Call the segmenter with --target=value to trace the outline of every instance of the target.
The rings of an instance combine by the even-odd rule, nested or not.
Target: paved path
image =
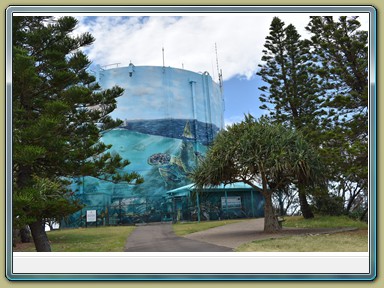
[[[263,231],[264,227],[264,218],[258,218],[225,225],[183,236],[192,240],[197,239],[209,243],[213,243],[233,249],[241,245],[252,241],[259,240],[277,238],[299,235],[312,234],[320,234],[340,232],[355,230],[354,228],[346,228],[342,229],[334,228],[318,228],[314,229],[300,228],[285,228],[275,233],[266,233]]]
[[[130,235],[127,240],[124,251],[129,252],[231,252],[232,248],[217,245],[205,242],[198,241],[197,239],[189,239],[177,236],[173,231],[171,223],[153,223],[145,225],[137,226],[135,230]]]
[[[334,228],[318,228],[314,229],[294,228],[286,228],[276,233],[264,233],[264,218],[258,218],[225,225],[190,234],[180,237],[174,234],[171,223],[152,223],[136,227],[127,240],[124,251],[131,252],[230,252],[242,244],[257,240],[276,238],[299,235],[310,235],[341,232],[355,230],[354,228],[346,228],[342,229]]]

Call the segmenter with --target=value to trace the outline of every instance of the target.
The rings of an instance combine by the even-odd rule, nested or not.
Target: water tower
[[[158,211],[165,208],[164,197],[167,191],[192,183],[188,176],[193,169],[204,157],[207,147],[224,124],[223,120],[224,102],[220,83],[216,83],[207,72],[199,73],[176,68],[156,66],[136,66],[132,64],[126,67],[104,67],[96,66],[92,69],[102,89],[107,89],[117,85],[125,89],[124,93],[117,101],[117,107],[112,114],[113,118],[118,118],[124,121],[123,126],[103,134],[102,141],[108,144],[112,144],[111,152],[118,152],[124,159],[128,159],[132,163],[125,169],[140,173],[144,178],[145,182],[141,185],[115,184],[88,177],[77,188],[79,195],[88,207],[94,207],[98,212],[110,215],[149,214],[153,211]]]

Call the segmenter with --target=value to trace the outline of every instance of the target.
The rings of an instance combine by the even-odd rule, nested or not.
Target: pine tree
[[[328,119],[327,136],[323,146],[329,156],[332,179],[338,182],[339,186],[336,190],[343,190],[344,183],[354,183],[353,185],[347,184],[345,186],[355,187],[359,187],[361,192],[367,195],[368,189],[368,60],[368,32],[360,29],[360,23],[357,17],[339,17],[338,22],[332,17],[317,17],[312,17],[306,29],[312,33],[312,46],[319,65],[317,72],[325,80],[322,86],[327,100],[324,104]],[[355,192],[351,192],[351,197],[355,198]],[[348,202],[347,209],[352,205]]]
[[[320,105],[323,100],[322,92],[319,88],[321,80],[314,73],[316,66],[311,56],[309,42],[302,39],[293,25],[289,25],[284,28],[284,23],[279,18],[275,17],[271,24],[270,31],[270,35],[266,37],[265,49],[262,59],[265,62],[257,73],[268,86],[264,86],[259,88],[263,93],[260,97],[260,102],[266,103],[260,107],[263,109],[268,109],[272,118],[279,122],[288,124],[298,129],[304,129],[306,133],[314,133],[320,122],[320,117],[324,112],[320,109]]]
[[[109,115],[116,107],[116,98],[122,95],[123,89],[116,87],[102,91],[92,75],[87,72],[90,63],[81,49],[93,43],[94,38],[88,33],[72,36],[78,21],[72,17],[62,17],[58,19],[51,17],[20,17],[13,17],[12,85],[13,125],[12,133],[13,143],[13,211],[14,225],[21,226],[26,224],[30,226],[33,238],[37,251],[52,251],[44,228],[45,219],[59,219],[80,209],[82,204],[75,200],[72,192],[67,189],[70,180],[82,176],[91,176],[110,181],[126,181],[130,183],[140,183],[144,180],[136,173],[127,174],[120,170],[129,164],[129,160],[124,160],[118,155],[113,155],[107,151],[111,147],[99,141],[102,132],[121,125],[121,121],[112,119]]]
[[[302,131],[313,144],[318,145],[320,141],[319,133],[324,112],[321,106],[323,100],[323,94],[320,88],[321,80],[314,72],[316,71],[316,65],[312,57],[308,40],[302,40],[296,29],[292,24],[285,27],[285,23],[275,16],[270,25],[270,34],[266,38],[263,53],[262,60],[264,64],[258,66],[262,68],[257,73],[268,86],[263,86],[259,88],[264,93],[259,97],[261,102],[265,103],[260,108],[270,110],[270,117],[279,123],[283,123]],[[302,214],[306,218],[312,218],[314,216],[308,204],[306,197],[307,192],[304,183],[298,182],[297,184]]]

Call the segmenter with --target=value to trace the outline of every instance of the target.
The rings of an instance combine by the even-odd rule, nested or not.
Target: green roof
[[[251,190],[255,189],[251,186],[245,183],[241,182],[235,182],[237,183],[227,184],[228,185],[221,184],[218,186],[207,188],[204,189],[205,192],[210,192],[208,191],[214,192],[222,190]],[[172,196],[186,196],[195,189],[195,184],[188,184],[190,185],[183,186],[176,189],[170,190],[166,192],[167,195]]]
[[[189,195],[189,193],[193,190],[194,184],[190,184],[185,186],[184,186],[171,190],[167,191],[166,194],[172,196],[185,196]]]

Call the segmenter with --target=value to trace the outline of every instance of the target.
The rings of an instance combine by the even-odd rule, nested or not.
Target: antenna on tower
[[[219,81],[219,85],[221,93],[223,92],[223,86],[222,75],[222,71],[220,68],[219,70],[218,54],[217,49],[217,45],[215,42],[215,48],[216,58],[217,70]]]
[[[165,66],[164,53],[164,47],[162,47],[162,51],[163,65],[163,69]]]

